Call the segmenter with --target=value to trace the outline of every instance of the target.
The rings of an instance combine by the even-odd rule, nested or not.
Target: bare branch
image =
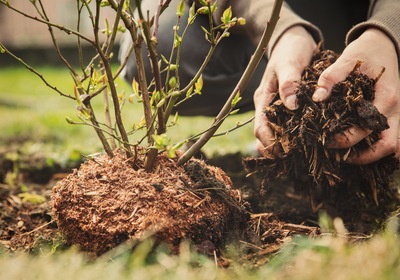
[[[69,98],[75,100],[75,97],[64,93],[60,91],[57,87],[53,86],[46,80],[42,74],[41,74],[31,66],[25,62],[25,61],[8,50],[4,45],[0,44],[0,46],[5,53],[9,55],[22,64],[26,68],[33,73],[39,77],[45,84],[48,87],[55,91],[61,96]]]
[[[220,126],[225,118],[228,116],[232,109],[232,101],[237,95],[242,93],[244,89],[254,72],[264,54],[270,39],[277,23],[279,19],[280,10],[283,2],[283,0],[275,0],[275,1],[271,16],[263,33],[259,43],[252,57],[241,78],[220,112],[214,120],[210,128],[206,133],[202,135],[200,139],[193,145],[179,158],[178,163],[182,165],[186,163],[189,159],[203,147],[217,130]]]

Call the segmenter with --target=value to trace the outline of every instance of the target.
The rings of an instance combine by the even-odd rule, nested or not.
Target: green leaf
[[[189,23],[189,25],[193,23],[196,13],[195,10],[195,3],[193,3],[189,10],[188,25]]]
[[[165,133],[160,135],[154,134],[153,133],[152,137],[155,143],[156,148],[161,149],[162,149],[169,145],[170,141],[171,141],[169,137],[168,137]]]
[[[178,112],[176,112],[174,117],[172,121],[173,124],[176,124],[178,121],[179,116]]]
[[[178,17],[181,17],[184,13],[185,8],[185,4],[184,0],[181,0],[179,4],[178,3],[177,12]]]
[[[217,1],[215,1],[213,5],[211,7],[211,12],[212,14],[216,11],[217,7]]]
[[[195,93],[200,95],[201,93],[201,91],[203,87],[203,79],[201,74],[200,76],[196,82],[194,86],[195,86]]]
[[[6,50],[2,44],[0,44],[0,53],[2,53],[2,54],[6,52]]]
[[[176,34],[175,33],[174,40],[174,48],[178,47],[178,45],[179,47],[182,41],[182,38]]]
[[[125,33],[127,29],[123,26],[121,25],[119,25],[117,29],[119,32],[124,33]]]
[[[239,90],[238,92],[233,99],[231,103],[232,107],[235,107],[237,104],[242,98]]]
[[[124,6],[124,10],[127,11],[129,10],[130,6],[130,0],[125,0]]]
[[[221,18],[222,23],[227,24],[231,21],[232,17],[232,10],[230,5],[223,13],[222,17]]]
[[[135,95],[139,97],[140,97],[139,90],[139,85],[135,78],[133,78],[132,85],[132,89]]]
[[[194,88],[192,87],[190,87],[186,94],[186,98],[190,97],[190,96],[192,93]]]

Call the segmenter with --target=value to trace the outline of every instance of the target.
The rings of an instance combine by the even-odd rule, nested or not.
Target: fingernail
[[[294,110],[298,108],[297,99],[295,95],[291,95],[286,98],[286,107],[290,110]]]
[[[319,88],[317,88],[314,93],[312,97],[313,101],[318,102],[323,101],[328,95],[328,93],[326,89],[321,87]]]

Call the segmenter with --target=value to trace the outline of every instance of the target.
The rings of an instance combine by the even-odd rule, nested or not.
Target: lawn
[[[32,253],[20,252],[10,252],[0,243],[0,279],[194,279],[391,279],[400,279],[400,244],[398,215],[395,214],[381,230],[369,236],[353,236],[347,233],[338,219],[333,221],[321,215],[319,223],[323,230],[323,234],[316,238],[302,237],[289,237],[282,248],[269,256],[269,262],[260,264],[244,259],[239,247],[225,247],[225,254],[230,263],[228,269],[217,266],[214,258],[198,254],[186,244],[181,244],[181,255],[174,255],[162,246],[154,247],[151,239],[137,244],[126,244],[96,259],[78,252],[75,247],[64,249],[61,238],[49,242],[38,243]],[[11,152],[28,155],[40,154],[57,162],[69,160],[78,154],[86,155],[102,151],[92,128],[67,124],[65,116],[77,120],[74,102],[61,97],[43,84],[39,78],[23,67],[0,69],[0,154]],[[214,138],[204,148],[205,154],[210,157],[218,155],[239,152],[246,155],[255,142],[252,132],[252,123],[245,126],[226,135]],[[213,118],[198,117],[188,118],[181,117],[177,125],[168,131],[173,141],[178,141],[189,137],[201,129],[206,129]],[[68,72],[57,68],[41,67],[37,70],[47,78],[49,82],[64,92],[72,92],[72,83]],[[139,105],[126,102],[124,107],[125,121],[131,125],[139,121],[136,114],[140,109]],[[235,127],[238,122],[244,122],[252,117],[252,112],[231,116],[219,131],[223,132]],[[129,97],[131,89],[122,81],[118,81],[119,90]],[[0,182],[1,190],[12,187],[9,181]],[[101,104],[94,104],[96,109],[102,110]],[[31,185],[21,187],[29,190]]]
[[[76,105],[74,101],[60,96],[54,91],[48,87],[35,75],[22,67],[0,69],[0,131],[1,129],[0,141],[16,137],[25,138],[32,138],[39,142],[56,145],[50,147],[55,152],[78,150],[85,154],[97,152],[102,149],[92,128],[77,125],[71,125],[66,122],[66,117],[79,121],[76,115]],[[252,122],[239,129],[220,137],[213,138],[205,147],[203,152],[209,155],[230,153],[238,151],[245,153],[254,147],[255,140],[252,130]],[[179,117],[178,124],[170,128],[169,135],[173,142],[181,141],[208,128],[212,121],[211,117]],[[49,68],[43,67],[38,70],[51,84],[67,94],[73,94],[73,82],[68,72],[62,68]],[[140,105],[136,102],[133,104],[126,102],[123,109],[125,124],[129,127],[140,121],[142,114]],[[233,128],[239,123],[244,123],[252,117],[252,112],[233,115],[223,124],[218,133],[223,133]],[[123,80],[118,80],[118,91],[124,93],[126,98],[133,92]],[[102,115],[102,103],[95,103],[94,107],[101,113],[97,115]],[[138,137],[132,136],[131,141],[134,142]]]

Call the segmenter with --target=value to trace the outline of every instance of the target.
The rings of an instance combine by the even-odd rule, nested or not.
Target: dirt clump
[[[127,240],[144,238],[151,233],[158,241],[168,243],[177,249],[183,239],[191,240],[195,244],[203,244],[210,241],[216,248],[222,244],[230,230],[235,230],[250,217],[240,199],[240,192],[232,188],[232,182],[221,169],[209,166],[199,160],[192,160],[182,167],[177,165],[175,161],[162,154],[158,157],[153,172],[147,172],[143,169],[134,169],[131,161],[126,159],[125,154],[118,150],[113,158],[103,155],[85,163],[53,188],[51,205],[53,214],[59,228],[69,242],[78,245],[82,250],[99,255]],[[140,154],[136,164],[141,165]]]
[[[380,139],[380,133],[389,127],[385,116],[380,113],[372,103],[375,97],[374,86],[385,69],[375,78],[371,78],[361,73],[360,66],[362,62],[358,62],[345,80],[334,85],[330,98],[322,102],[314,102],[311,97],[317,86],[319,75],[338,58],[338,54],[328,50],[321,51],[317,50],[314,55],[312,64],[305,69],[299,82],[296,92],[299,109],[292,111],[287,109],[277,94],[269,106],[264,110],[274,135],[274,148],[283,156],[274,158],[251,158],[245,159],[246,168],[251,172],[261,171],[265,174],[264,187],[268,186],[273,179],[286,177],[294,183],[296,189],[301,193],[308,193],[314,210],[324,208],[333,216],[340,216],[351,230],[366,231],[376,227],[375,220],[382,222],[398,205],[399,200],[397,186],[393,188],[390,184],[393,172],[398,169],[398,161],[393,154],[373,163],[366,165],[356,165],[346,164],[345,160],[365,149],[370,148]],[[372,131],[367,137],[349,149],[329,149],[328,144],[333,142],[335,135],[342,133],[353,126]]]

